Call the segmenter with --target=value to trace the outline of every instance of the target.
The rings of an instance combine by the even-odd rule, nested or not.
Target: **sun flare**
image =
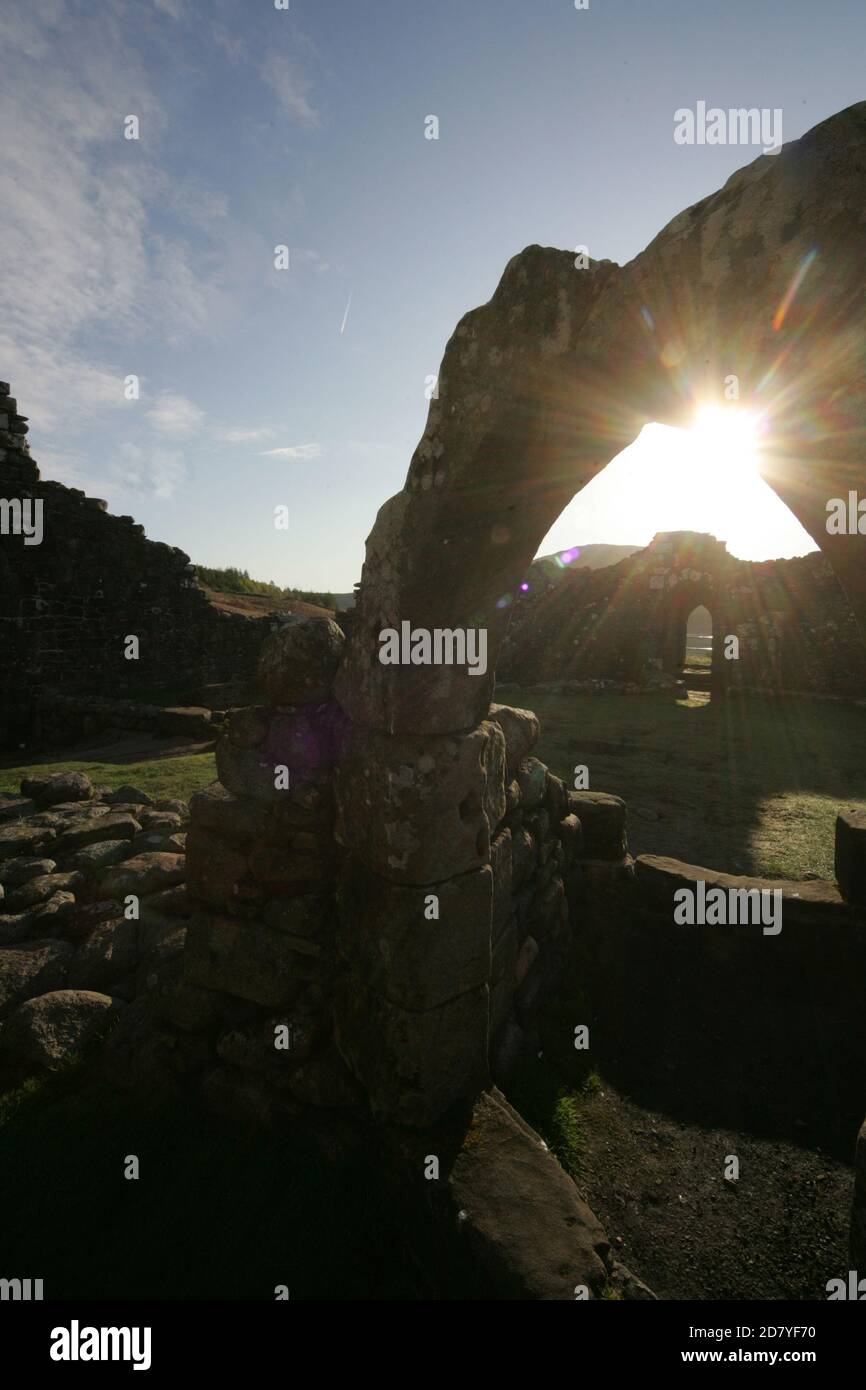
[[[760,420],[756,413],[736,406],[703,406],[698,409],[694,424],[689,432],[691,446],[704,460],[724,470],[750,471],[758,468],[760,437]]]

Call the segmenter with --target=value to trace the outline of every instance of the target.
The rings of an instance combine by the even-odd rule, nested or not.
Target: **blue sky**
[[[346,590],[357,579],[375,511],[401,484],[426,418],[425,386],[460,315],[491,296],[507,259],[528,244],[589,247],[592,255],[627,262],[678,211],[712,191],[759,149],[676,145],[673,112],[705,99],[710,105],[782,108],[786,141],[863,96],[866,9],[859,0],[731,0],[723,6],[686,0],[592,0],[586,12],[569,0],[291,0],[288,12],[260,0],[5,0],[0,13],[5,189],[0,214],[3,259],[0,364],[31,424],[31,445],[44,473],[108,499],[112,511],[133,514],[151,537],[179,545],[201,564],[234,564],[287,585]],[[650,530],[683,523],[682,494],[651,515],[627,504],[629,468],[649,466],[638,445],[605,471],[561,519],[550,540],[560,546],[597,540],[644,543]],[[814,548],[772,497],[760,532],[767,555]],[[721,534],[737,519],[703,483],[685,520]],[[290,270],[274,270],[274,246],[289,246]],[[124,400],[124,377],[140,377],[140,400]],[[124,118],[139,116],[140,140],[124,140]],[[289,531],[274,529],[273,508],[289,506]],[[428,114],[439,116],[439,140],[423,138]]]

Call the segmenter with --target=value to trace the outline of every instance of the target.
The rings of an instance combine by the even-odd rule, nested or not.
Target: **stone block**
[[[522,809],[529,811],[539,806],[543,801],[547,787],[547,767],[533,756],[522,761],[517,770],[517,779],[520,792]]]
[[[278,807],[288,820],[302,821],[321,809],[332,776],[328,769],[307,767],[293,768],[274,750],[264,744],[257,748],[238,748],[225,737],[217,743],[216,764],[220,783],[238,798],[248,798],[265,806]],[[289,770],[288,787],[275,786],[278,766]]]
[[[457,1101],[473,1095],[487,1083],[488,1067],[489,991],[486,984],[434,1009],[413,1012],[387,1001],[350,970],[340,978],[335,989],[334,1012],[335,1038],[341,1055],[364,1088],[374,1113],[395,1123],[418,1127],[432,1125]]]
[[[306,706],[289,711],[277,711],[272,713],[267,735],[260,747],[260,752],[268,761],[295,769],[323,769],[332,767],[342,754],[344,740],[348,725],[346,717],[334,700],[325,703]]]
[[[266,844],[260,844],[250,847],[248,858],[251,876],[261,892],[267,895],[275,894],[308,892],[325,883],[331,872],[331,862],[318,854],[297,853],[292,846],[277,846]]]
[[[352,861],[344,867],[339,890],[340,913],[339,944],[341,953],[361,979],[387,1001],[408,1010],[431,1010],[488,982],[491,963],[491,915],[494,877],[489,865],[434,886],[415,887],[391,883]],[[430,893],[435,895],[437,918],[428,919]]]
[[[592,1297],[600,1297],[608,1276],[601,1254],[610,1245],[593,1212],[584,1204],[575,1185],[551,1155],[537,1133],[517,1114],[498,1091],[492,1090],[478,1097],[447,1183],[455,1213],[464,1213],[459,1232],[473,1262],[483,1269],[491,1281],[492,1296],[512,1300],[573,1301],[575,1286],[585,1285]]]
[[[231,911],[233,906],[261,896],[251,876],[247,856],[237,845],[195,823],[187,836],[186,853],[186,875],[188,892],[196,899],[213,906]]]
[[[184,962],[184,978],[191,983],[269,1007],[275,1007],[292,1002],[302,986],[297,971],[299,956],[291,947],[284,934],[262,923],[245,921],[216,914],[201,913],[194,916],[189,925]]]
[[[531,711],[493,703],[490,707],[488,718],[499,725],[505,737],[507,781],[514,777],[520,764],[536,744],[539,736],[539,721],[536,715]]]
[[[342,630],[333,620],[326,618],[294,616],[287,620],[263,643],[259,659],[258,676],[265,697],[271,706],[299,705],[326,700],[330,694],[343,649],[345,639]]]
[[[866,906],[866,811],[849,809],[838,814],[835,830],[835,875],[841,892],[846,901],[856,906]]]
[[[626,806],[621,798],[608,793],[572,790],[568,792],[568,813],[577,816],[582,828],[582,853],[589,859],[620,859],[626,852]]]
[[[489,859],[491,837],[504,813],[504,738],[498,725],[486,722],[464,735],[426,737],[392,736],[355,728],[350,739],[346,761],[336,769],[337,839],[376,872],[403,883],[436,883],[484,865]]]

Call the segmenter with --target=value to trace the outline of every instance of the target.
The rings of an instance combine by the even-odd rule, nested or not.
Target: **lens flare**
[[[732,404],[726,407],[704,406],[699,409],[690,433],[693,443],[703,458],[724,469],[751,470],[757,468],[761,433],[761,418],[755,413]]]

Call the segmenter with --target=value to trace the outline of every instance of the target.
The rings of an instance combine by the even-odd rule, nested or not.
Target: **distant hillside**
[[[546,556],[538,557],[533,563],[533,568],[540,567],[549,579],[554,580],[565,570],[571,570],[583,568],[600,569],[617,563],[645,547],[603,543],[596,543],[581,547],[576,546],[566,551],[561,550]],[[570,562],[564,562],[562,556],[575,556]]]
[[[251,579],[247,571],[231,567],[218,568],[196,565],[196,576],[201,587],[218,593],[261,596],[276,599],[286,599],[299,600],[301,607],[307,605],[332,610],[338,606],[335,596],[329,593],[279,586],[273,582]]]
[[[331,616],[333,609],[329,606],[315,605],[305,601],[280,595],[264,595],[216,590],[204,585],[200,585],[208,600],[216,607],[225,612],[242,614],[249,617],[263,617],[272,613],[295,614],[306,616]]]

